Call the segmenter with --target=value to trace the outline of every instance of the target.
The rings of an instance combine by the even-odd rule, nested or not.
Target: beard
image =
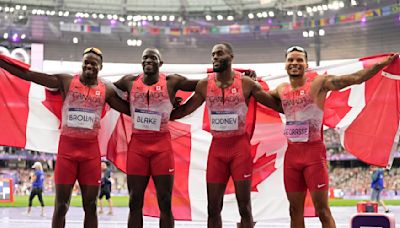
[[[153,66],[150,68],[152,69],[150,69],[145,66],[143,66],[143,73],[147,74],[148,75],[153,75],[157,73],[158,72],[158,68]]]
[[[213,64],[213,71],[216,72],[222,72],[228,69],[228,60],[224,59],[226,60],[222,60],[220,63],[219,67],[215,67]]]
[[[304,75],[299,73],[297,74],[288,74],[289,76],[294,78],[301,77]]]

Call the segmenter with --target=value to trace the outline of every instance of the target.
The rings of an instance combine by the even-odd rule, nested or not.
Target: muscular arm
[[[326,91],[335,90],[339,90],[351,85],[357,84],[361,84],[362,82],[366,81],[371,78],[375,75],[386,66],[393,62],[397,57],[398,59],[398,54],[394,54],[381,62],[374,65],[370,68],[361,70],[352,74],[339,76],[326,76],[324,81],[322,85],[322,89]]]
[[[117,88],[125,92],[129,92],[130,90],[130,84],[136,76],[132,75],[125,75],[117,81],[113,83]]]
[[[184,104],[178,107],[173,110],[170,116],[170,120],[173,120],[181,118],[191,113],[197,109],[199,107],[200,107],[205,100],[205,96],[203,91],[206,87],[208,82],[204,81],[199,81],[199,82],[196,87],[196,90],[193,96],[189,98],[189,100]]]
[[[68,75],[61,74],[51,75],[43,73],[31,71],[17,66],[0,59],[0,67],[12,74],[22,79],[33,82],[46,87],[51,88],[55,88],[59,89],[60,87],[62,90],[62,81],[60,77],[66,76]]]
[[[111,86],[112,85],[106,85],[106,102],[114,109],[118,111],[127,115],[130,115],[130,107],[128,102],[120,98]]]
[[[200,81],[198,80],[190,80],[183,76],[182,75],[174,74],[175,75],[170,75],[168,76],[168,80],[174,80],[175,82],[175,90],[189,91],[190,92],[195,91],[197,83]]]
[[[254,81],[247,80],[247,83],[249,83],[252,89],[251,90],[251,94],[255,99],[258,102],[278,112],[284,113],[283,112],[283,110],[281,106],[281,102],[279,98],[280,97],[276,97],[270,92],[268,92],[264,91],[260,84],[258,82]]]

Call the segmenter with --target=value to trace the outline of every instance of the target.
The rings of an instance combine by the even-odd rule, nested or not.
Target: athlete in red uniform
[[[222,227],[221,212],[223,204],[223,199],[228,179],[231,175],[234,181],[236,197],[238,202],[239,212],[241,216],[241,222],[240,227],[253,227],[253,222],[250,197],[252,173],[252,160],[250,152],[250,139],[246,132],[246,117],[248,104],[251,96],[257,101],[278,111],[282,112],[279,101],[264,91],[260,85],[249,77],[242,77],[240,73],[232,70],[233,51],[231,45],[226,43],[222,43],[214,46],[212,50],[212,60],[214,73],[209,74],[207,78],[199,81],[196,87],[195,94],[183,105],[175,109],[171,115],[171,119],[181,118],[197,109],[205,100],[209,111],[210,126],[213,137],[208,157],[207,172],[208,216],[208,227]]]
[[[284,133],[288,139],[288,147],[285,155],[284,166],[284,179],[285,187],[290,205],[291,227],[296,228],[304,227],[304,204],[307,188],[310,190],[315,209],[324,228],[330,228],[335,227],[335,223],[330,211],[328,203],[328,193],[329,181],[326,156],[326,150],[323,142],[322,127],[323,112],[325,99],[328,91],[335,90],[339,90],[354,84],[359,84],[369,79],[394,60],[399,55],[394,55],[369,69],[365,69],[352,74],[340,76],[324,75],[318,76],[313,79],[305,77],[305,72],[308,67],[307,60],[307,53],[302,47],[294,46],[288,49],[286,53],[286,69],[289,76],[290,83],[284,83],[280,85],[274,90],[270,92],[275,98],[280,100],[286,117],[286,125]]]
[[[103,83],[97,76],[102,67],[102,54],[100,50],[96,48],[88,48],[83,52],[82,67],[82,74],[73,76],[64,74],[49,75],[22,69],[0,59],[0,67],[21,78],[51,88],[59,89],[63,99],[61,133],[55,170],[56,197],[53,217],[52,222],[52,228],[65,227],[65,216],[67,212],[73,187],[76,180],[78,180],[80,186],[85,214],[84,227],[90,228],[97,227],[98,223],[96,208],[96,201],[99,189],[101,172],[100,167],[100,153],[97,136],[100,128],[100,120],[106,101],[113,108],[129,115],[130,113],[128,103],[119,98],[113,89],[111,85]]]
[[[143,73],[139,75],[126,75],[118,81],[114,83],[117,88],[129,93],[129,98],[132,120],[132,136],[129,146],[127,158],[127,170],[128,188],[130,196],[129,206],[130,210],[128,221],[128,227],[143,227],[143,215],[142,211],[143,207],[145,190],[148,184],[150,176],[152,176],[156,189],[160,213],[160,227],[174,227],[174,220],[171,208],[171,202],[174,172],[175,172],[174,159],[171,142],[171,137],[168,126],[169,119],[175,100],[175,95],[177,90],[194,91],[198,80],[188,80],[184,77],[176,74],[167,76],[159,72],[159,68],[163,63],[161,56],[158,50],[154,48],[146,48],[142,55],[142,61]]]

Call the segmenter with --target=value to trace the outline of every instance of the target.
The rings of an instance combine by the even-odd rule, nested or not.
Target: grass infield
[[[28,207],[28,200],[29,196],[14,196],[14,202],[10,203],[6,203],[0,202],[0,207]],[[362,200],[358,200],[336,199],[330,199],[329,203],[331,207],[332,206],[356,206],[357,202],[363,201]],[[112,196],[113,206],[120,207],[128,207],[128,196]],[[81,196],[73,196],[71,200],[71,206],[75,206],[82,207]],[[46,206],[54,206],[54,196],[44,196],[44,202]],[[388,205],[400,205],[400,200],[385,200],[384,202]],[[40,205],[38,200],[36,196],[33,202],[33,206],[40,206]],[[105,201],[104,199],[103,197],[103,201]]]

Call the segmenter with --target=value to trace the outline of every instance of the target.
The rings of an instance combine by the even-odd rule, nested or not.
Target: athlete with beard
[[[340,76],[324,75],[318,76],[312,79],[305,76],[305,73],[308,67],[307,58],[307,53],[304,48],[297,46],[293,46],[286,50],[286,63],[285,67],[289,78],[290,83],[283,83],[270,93],[277,99],[280,100],[286,117],[286,125],[284,133],[288,140],[288,147],[285,155],[284,164],[284,179],[285,187],[290,205],[291,227],[296,228],[305,227],[304,220],[304,204],[307,188],[309,189],[317,213],[324,228],[331,228],[335,227],[335,223],[330,211],[328,203],[328,195],[329,181],[326,156],[326,150],[323,141],[322,128],[322,124],[325,100],[328,92],[340,90],[348,86],[361,83],[369,79],[398,57],[398,53],[390,57],[368,69],[361,70],[352,74]]]
[[[242,77],[241,73],[237,72],[232,69],[232,61],[234,57],[233,51],[231,45],[227,43],[221,43],[214,46],[211,54],[214,73],[210,73],[207,78],[200,80],[196,87],[194,95],[183,105],[175,109],[171,114],[171,119],[177,119],[189,114],[198,108],[205,101],[208,108],[212,138],[211,146],[209,150],[206,179],[207,179],[208,211],[208,227],[214,228],[222,227],[221,213],[226,186],[230,176],[234,179],[235,192],[241,218],[240,227],[253,227],[253,221],[250,196],[251,190],[252,168],[252,160],[250,152],[250,140],[249,136],[246,132],[246,117],[248,109],[248,105],[251,95],[260,103],[281,112],[280,103],[273,97],[264,91],[260,85],[249,77]]]
[[[155,185],[160,212],[160,227],[174,227],[174,220],[171,208],[171,200],[175,168],[174,159],[171,142],[171,137],[168,126],[171,111],[175,105],[175,95],[178,90],[189,91],[194,91],[198,80],[188,80],[184,77],[179,75],[168,75],[158,72],[163,63],[160,52],[154,48],[148,48],[143,51],[142,58],[143,73],[139,75],[126,75],[118,81],[114,83],[116,87],[123,91],[128,92],[132,119],[132,136],[128,147],[127,164],[127,176],[129,195],[130,195],[129,206],[130,210],[128,220],[128,227],[143,227],[143,214],[144,194],[151,175]]]
[[[65,216],[68,210],[72,191],[75,181],[78,180],[82,196],[83,208],[85,212],[84,227],[89,228],[93,228],[98,226],[96,203],[99,190],[101,173],[101,165],[99,145],[97,136],[100,128],[100,121],[106,102],[113,108],[123,113],[130,114],[129,105],[118,96],[111,85],[105,83],[98,78],[98,73],[102,68],[103,56],[100,50],[94,47],[85,49],[82,60],[82,73],[76,75],[58,74],[51,75],[23,69],[4,60],[0,60],[0,67],[6,70],[12,74],[25,80],[33,82],[49,88],[58,89],[61,93],[63,101],[61,128],[61,133],[54,175],[56,188],[55,206],[52,221],[52,227],[55,228],[65,227]]]

